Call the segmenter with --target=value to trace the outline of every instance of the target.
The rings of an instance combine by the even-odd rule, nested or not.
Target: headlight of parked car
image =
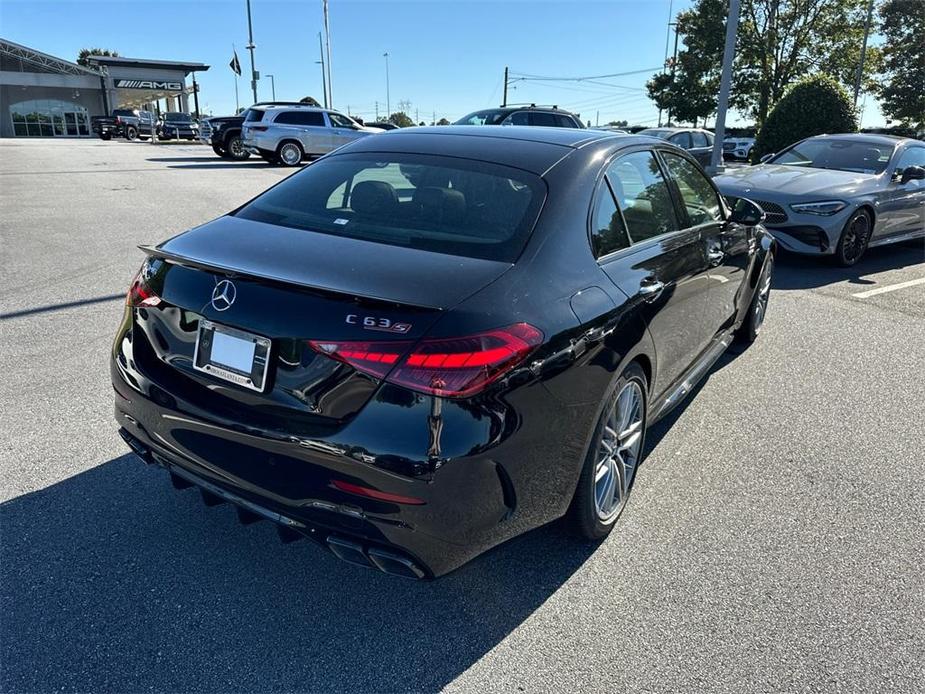
[[[790,207],[794,212],[807,214],[822,215],[828,216],[837,213],[847,206],[846,202],[839,200],[824,200],[805,203],[791,204]]]

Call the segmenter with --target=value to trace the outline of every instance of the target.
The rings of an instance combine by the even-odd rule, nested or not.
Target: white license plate
[[[267,338],[244,331],[217,324],[203,319],[200,323],[194,354],[194,368],[215,377],[255,391],[261,392],[265,390],[269,364],[271,341]]]

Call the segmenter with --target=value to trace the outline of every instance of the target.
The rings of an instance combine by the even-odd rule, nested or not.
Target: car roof
[[[331,110],[323,107],[319,107],[306,104],[290,104],[286,105],[278,104],[268,104],[266,105],[252,106],[251,109],[268,111],[275,110],[290,110],[294,109],[298,110],[319,111],[326,111]]]
[[[504,165],[525,170],[541,175],[570,153],[594,143],[610,140],[621,145],[642,144],[666,144],[655,138],[584,129],[526,126],[425,126],[386,131],[371,137],[361,138],[341,148],[338,153],[384,152],[395,153],[414,153],[460,157]]]
[[[510,105],[495,107],[489,107],[475,110],[471,113],[492,112],[501,112],[532,111],[538,111],[559,113],[578,117],[572,112],[554,105],[518,104]]]
[[[684,127],[670,127],[666,126],[662,127],[655,126],[653,127],[647,128],[639,132],[654,131],[679,132],[704,132],[714,134],[713,132],[702,128]]]

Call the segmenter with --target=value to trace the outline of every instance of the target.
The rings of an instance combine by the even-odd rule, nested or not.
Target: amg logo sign
[[[176,81],[136,80],[119,79],[116,83],[116,88],[140,89],[178,91],[183,91],[183,86],[182,82]]]

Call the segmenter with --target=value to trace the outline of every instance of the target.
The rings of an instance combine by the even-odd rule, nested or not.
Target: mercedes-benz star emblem
[[[211,303],[213,307],[216,311],[224,311],[231,307],[236,298],[236,289],[234,284],[229,280],[221,280],[215,287],[212,294]]]

